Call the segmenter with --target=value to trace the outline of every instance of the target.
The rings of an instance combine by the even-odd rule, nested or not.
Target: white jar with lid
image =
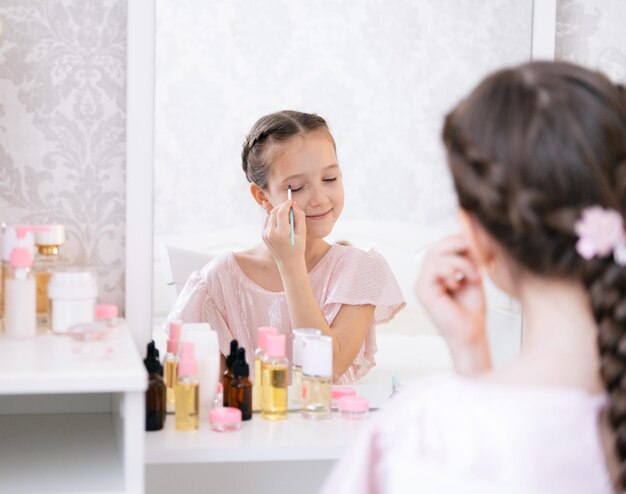
[[[91,270],[65,270],[53,272],[48,285],[48,295],[50,300],[51,322],[51,330],[55,333],[65,333],[70,326],[80,323],[93,322],[97,293],[97,287],[95,277]]]

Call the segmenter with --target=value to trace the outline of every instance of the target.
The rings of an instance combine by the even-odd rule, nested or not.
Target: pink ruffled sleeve
[[[226,314],[221,293],[221,287],[216,274],[219,260],[217,259],[208,264],[200,271],[193,272],[188,279],[184,286],[167,318],[167,322],[178,319],[185,323],[206,322],[217,332],[220,352],[225,355],[230,351],[230,341],[234,338],[227,322]],[[166,328],[170,327],[166,323]]]
[[[390,321],[406,304],[398,284],[386,260],[375,250],[364,251],[354,248],[349,248],[340,258],[330,274],[327,283],[327,295],[321,306],[322,312],[330,325],[343,305],[375,305],[374,319],[363,346],[357,355],[353,363],[344,374],[337,380],[337,384],[350,384],[356,382],[367,374],[369,370],[375,366],[376,342],[375,326]]]

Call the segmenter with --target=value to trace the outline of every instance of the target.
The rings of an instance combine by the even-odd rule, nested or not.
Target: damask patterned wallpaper
[[[622,0],[561,0],[558,2],[557,19],[556,58],[568,60],[605,71],[610,76],[615,79],[626,83],[626,30],[624,26],[626,18],[626,2]]]
[[[0,36],[0,220],[9,223],[64,223],[67,228],[67,242],[63,252],[74,265],[95,267],[98,275],[100,301],[124,305],[126,56],[126,2],[122,0],[0,0],[0,17],[4,30]]]

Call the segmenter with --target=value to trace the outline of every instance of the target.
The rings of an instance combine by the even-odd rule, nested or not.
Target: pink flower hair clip
[[[576,249],[579,255],[588,260],[594,257],[604,257],[612,253],[616,263],[621,266],[626,266],[626,235],[622,215],[617,211],[610,209],[605,209],[599,206],[593,206],[583,210],[581,217],[575,224],[575,231],[579,238],[576,244]]]

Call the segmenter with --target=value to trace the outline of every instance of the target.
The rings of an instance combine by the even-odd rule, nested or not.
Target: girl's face
[[[276,145],[269,178],[266,189],[267,198],[272,208],[287,200],[287,186],[291,185],[293,199],[306,215],[307,237],[322,238],[328,235],[342,212],[344,203],[344,192],[341,174],[333,144],[327,133],[323,131],[312,131],[294,137],[282,143]]]

